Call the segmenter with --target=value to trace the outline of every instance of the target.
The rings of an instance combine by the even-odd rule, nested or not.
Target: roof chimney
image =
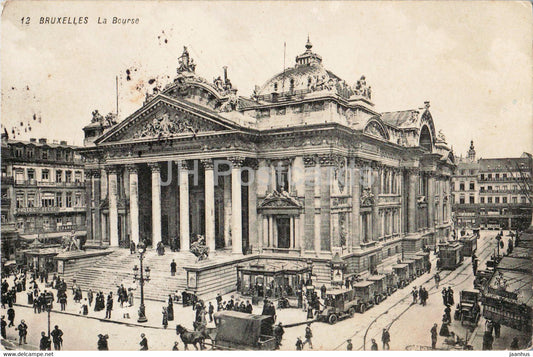
[[[45,138],[40,138],[39,141],[39,143],[44,144],[48,143],[47,142],[47,139]]]
[[[67,141],[60,141],[60,145],[67,145]]]
[[[36,143],[37,142],[36,138],[31,138],[28,140],[32,143]]]

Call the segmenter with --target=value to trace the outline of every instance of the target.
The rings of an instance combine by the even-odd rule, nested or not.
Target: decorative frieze
[[[307,155],[302,157],[304,158],[303,159],[304,167],[308,168],[311,167],[315,167],[317,162],[317,156]]]

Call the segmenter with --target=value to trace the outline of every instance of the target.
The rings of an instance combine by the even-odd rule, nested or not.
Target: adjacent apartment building
[[[506,229],[526,228],[530,223],[531,217],[531,177],[530,173],[532,162],[531,155],[526,153],[516,158],[506,158],[476,159],[476,154],[473,142],[472,141],[466,158],[456,158],[457,168],[452,181],[455,222],[457,228]]]
[[[14,253],[15,242],[19,239],[30,241],[36,238],[42,240],[46,238],[59,238],[67,232],[75,231],[77,235],[85,235],[85,201],[84,164],[75,147],[70,145],[65,141],[49,143],[46,139],[33,139],[29,141],[11,140],[4,134],[2,138],[2,161],[1,165],[2,181],[1,193],[2,255],[11,257]]]

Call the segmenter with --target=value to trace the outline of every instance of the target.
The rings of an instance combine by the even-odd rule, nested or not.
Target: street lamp
[[[144,254],[146,250],[146,247],[144,243],[140,242],[137,247],[138,252],[140,253],[139,257],[140,261],[140,270],[136,264],[133,268],[134,276],[134,281],[139,281],[140,285],[140,289],[141,301],[138,314],[139,314],[138,322],[141,323],[148,322],[145,314],[144,295],[144,283],[150,281],[150,268],[146,267],[143,272],[143,264]]]

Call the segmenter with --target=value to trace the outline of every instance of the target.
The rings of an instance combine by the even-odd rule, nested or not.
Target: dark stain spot
[[[149,83],[150,85],[154,83],[155,81],[155,79],[151,79],[148,81],[148,85]]]

